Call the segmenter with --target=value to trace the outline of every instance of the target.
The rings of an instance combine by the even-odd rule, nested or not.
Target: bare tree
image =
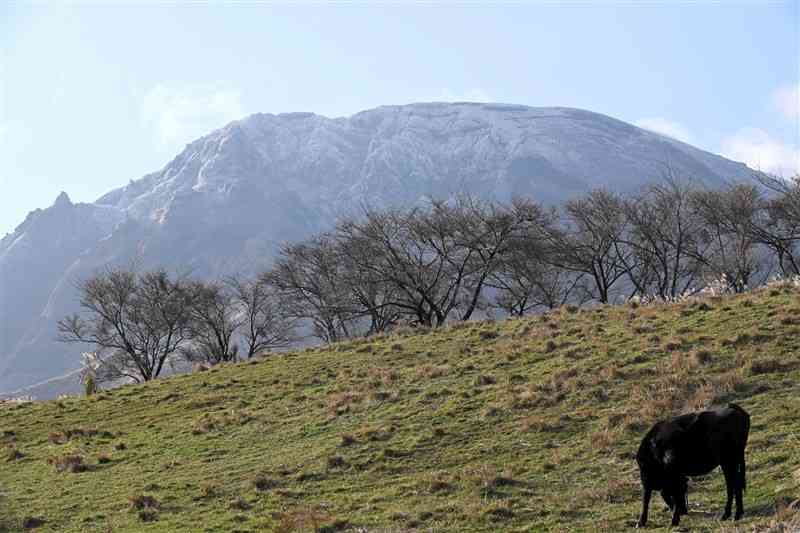
[[[281,305],[285,307],[287,316],[300,320],[308,320],[312,324],[314,335],[326,342],[334,342],[350,337],[353,322],[357,317],[356,306],[344,274],[344,264],[337,248],[335,240],[329,235],[323,234],[303,243],[284,245],[273,268],[262,276],[260,281],[275,289]]]
[[[96,346],[102,365],[98,377],[104,381],[128,378],[136,382],[149,381],[159,376],[166,362],[184,346],[189,335],[189,313],[190,299],[185,280],[181,278],[173,279],[163,270],[140,273],[119,268],[109,268],[80,283],[77,287],[81,295],[82,314],[74,314],[61,320],[58,325],[59,339],[64,342],[86,343]]]
[[[380,211],[365,209],[363,220],[350,219],[343,221],[337,226],[337,238],[350,265],[355,265],[362,275],[378,283],[391,288],[390,299],[383,305],[392,306],[401,316],[412,317],[412,322],[428,326],[443,322],[448,311],[442,307],[446,305],[447,296],[458,282],[451,274],[449,262],[428,243],[435,237],[420,221],[412,219],[419,216],[414,212],[408,213],[397,210]],[[426,232],[426,239],[419,238],[418,233]]]
[[[534,241],[525,240],[504,254],[498,268],[490,275],[487,285],[497,291],[495,305],[512,316],[523,316],[538,309],[554,309],[570,302],[585,303],[590,297],[588,290],[583,283],[585,274],[572,272],[552,265],[545,260],[546,248]]]
[[[692,201],[696,189],[692,183],[668,177],[645,188],[642,194],[633,197],[624,202],[625,216],[628,222],[628,229],[622,239],[631,253],[623,256],[630,279],[638,293],[643,296],[655,295],[664,299],[672,299],[700,285],[706,256],[702,236],[704,225],[703,217],[699,216]]]
[[[363,219],[342,221],[337,228],[337,236],[342,250],[351,264],[355,264],[368,278],[389,288],[384,294],[387,298],[381,305],[392,310],[412,323],[427,326],[441,326],[463,301],[463,295],[476,266],[474,250],[467,247],[455,229],[464,223],[460,211],[444,203],[435,202],[430,209],[418,208],[405,211],[396,209],[382,212],[366,208]]]
[[[344,282],[350,290],[353,302],[353,315],[360,317],[365,317],[370,321],[364,335],[371,335],[387,331],[397,324],[403,314],[395,304],[398,289],[392,284],[386,283],[375,270],[365,265],[364,257],[369,248],[364,246],[363,240],[353,239],[349,240],[339,239],[337,244],[341,254],[343,270]]]
[[[297,339],[295,333],[296,322],[278,300],[274,290],[269,284],[262,279],[251,280],[240,277],[229,277],[226,284],[233,292],[232,297],[237,309],[239,320],[239,335],[243,345],[246,358],[249,359],[259,353],[290,347]]]
[[[784,275],[800,275],[800,206],[800,175],[788,180],[780,178],[759,174],[755,178],[765,187],[767,194],[761,195],[761,208],[756,216],[751,220],[749,231],[754,239],[768,247],[776,256],[780,269]]]
[[[782,212],[781,216],[792,224],[795,228],[800,226],[800,174],[788,179],[761,173],[755,176],[757,181],[768,190],[777,194],[778,203]]]
[[[567,202],[563,209],[564,218],[562,226],[553,226],[549,228],[547,237],[548,241],[547,261],[554,266],[585,275],[592,283],[592,296],[602,303],[609,303],[612,287],[626,275],[630,268],[631,252],[624,244],[623,237],[627,227],[622,198],[614,193],[601,189],[592,191],[584,196]]]
[[[740,184],[721,190],[704,190],[695,192],[692,199],[693,208],[703,220],[702,239],[707,243],[705,269],[715,279],[724,279],[731,291],[738,293],[745,291],[752,283],[754,278],[759,272],[766,277],[767,271],[764,267],[764,251],[751,230],[761,209],[762,199],[757,189],[751,185]]]
[[[234,293],[225,284],[214,281],[210,282],[194,281],[187,285],[191,299],[190,308],[189,332],[190,344],[182,349],[182,353],[187,360],[194,362],[200,361],[211,364],[236,361],[239,349],[235,341],[236,332],[244,323],[246,317],[240,313]]]
[[[470,253],[468,257],[470,263],[464,285],[459,320],[469,320],[482,300],[485,286],[513,252],[521,250],[519,243],[533,239],[542,239],[544,229],[551,221],[552,216],[539,205],[530,200],[516,199],[509,205],[479,200],[468,196],[462,196],[456,202],[453,209],[455,215],[451,223],[456,242]]]

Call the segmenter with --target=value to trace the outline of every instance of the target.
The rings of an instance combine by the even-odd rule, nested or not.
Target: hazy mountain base
[[[136,256],[145,268],[156,266],[190,271],[204,277],[268,267],[277,242],[299,239],[331,227],[336,217],[367,204],[374,206],[408,205],[465,192],[481,197],[506,200],[513,196],[528,196],[545,203],[559,203],[572,196],[602,185],[620,191],[631,191],[669,172],[681,177],[702,180],[711,185],[751,178],[750,168],[686,144],[597,113],[575,109],[475,103],[430,103],[375,108],[346,118],[333,119],[309,113],[257,114],[232,123],[193,142],[163,168],[106,194],[93,204],[73,204],[63,193],[50,208],[33,212],[14,232],[0,240],[0,392],[15,390],[76,369],[82,348],[55,342],[56,321],[77,308],[78,297],[72,284],[108,264],[127,264]]]
[[[638,476],[633,455],[646,427],[657,418],[710,404],[740,403],[753,415],[748,454],[748,482],[742,531],[764,528],[790,516],[789,506],[800,494],[800,289],[784,284],[746,295],[642,307],[565,308],[546,316],[499,322],[466,323],[435,331],[404,330],[391,335],[308,350],[114,390],[92,398],[28,404],[0,410],[0,434],[8,447],[8,461],[0,462],[1,518],[8,531],[39,522],[38,531],[342,531],[621,531],[632,527],[639,510]],[[715,521],[725,500],[722,474],[716,472],[690,484],[690,514],[681,521],[684,531],[715,531],[733,526]],[[657,503],[651,515],[651,529],[667,529],[670,517]]]

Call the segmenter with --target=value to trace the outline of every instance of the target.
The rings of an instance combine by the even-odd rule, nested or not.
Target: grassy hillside
[[[0,437],[8,447],[0,463],[0,523],[15,532],[25,525],[50,532],[194,531],[409,531],[619,531],[633,526],[639,510],[638,473],[632,456],[647,426],[661,416],[734,400],[751,412],[745,531],[789,515],[786,505],[800,496],[800,290],[787,286],[765,289],[752,294],[671,305],[602,307],[590,310],[567,308],[545,316],[499,322],[462,324],[435,332],[403,331],[391,335],[288,354],[103,393],[90,399],[69,399],[0,409]],[[681,524],[692,531],[718,530],[722,525],[714,520],[724,501],[723,475],[717,472],[690,485],[690,511]],[[666,529],[670,520],[659,499],[651,514],[651,529]]]

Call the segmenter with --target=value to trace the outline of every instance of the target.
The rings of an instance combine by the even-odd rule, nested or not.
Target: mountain
[[[407,205],[432,197],[446,197],[462,191],[499,200],[526,194],[553,204],[594,187],[608,186],[625,192],[670,172],[715,183],[749,179],[753,172],[745,166],[663,136],[594,112],[565,108],[536,108],[514,105],[463,103],[433,103],[381,107],[336,120],[309,113],[255,114],[194,141],[162,169],[105,194],[92,204],[73,204],[65,193],[49,208],[32,212],[19,227],[0,242],[0,391],[11,391],[74,369],[80,349],[55,342],[55,321],[78,306],[73,282],[108,264],[137,260],[145,266],[159,264],[209,276],[232,271],[249,271],[266,267],[279,242],[298,239],[329,227],[337,216],[366,203],[374,206]]]

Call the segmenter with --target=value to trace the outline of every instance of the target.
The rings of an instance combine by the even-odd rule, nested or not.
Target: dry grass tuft
[[[445,376],[450,373],[451,367],[448,365],[444,365],[424,364],[417,368],[415,372],[418,378],[427,379],[433,379]]]
[[[390,440],[392,436],[392,428],[378,427],[365,427],[358,430],[357,437],[361,440],[365,440],[371,442],[384,442]]]
[[[382,386],[388,387],[394,384],[399,378],[397,371],[391,368],[385,368],[379,367],[377,368],[370,368],[368,371],[369,385],[373,388],[378,388]]]
[[[540,415],[531,415],[522,419],[521,424],[521,429],[526,432],[530,431],[541,432],[557,432],[563,429],[563,425],[557,420]]]
[[[347,391],[343,392],[335,393],[328,397],[328,410],[333,416],[337,416],[348,413],[355,404],[360,404],[363,400],[363,395],[356,391]]]
[[[584,490],[584,497],[590,501],[597,503],[618,504],[629,502],[638,498],[638,486],[631,478],[625,478],[613,477],[590,488]]]
[[[69,454],[49,458],[47,462],[55,467],[57,472],[63,472],[78,473],[86,471],[88,467],[84,462],[83,456],[75,454]]]
[[[50,443],[59,445],[64,444],[68,441],[68,437],[62,432],[58,431],[53,431],[48,436],[48,440]]]
[[[206,499],[215,498],[220,496],[221,486],[217,483],[212,481],[210,482],[204,482],[200,484],[200,499]]]
[[[433,494],[446,493],[453,491],[455,488],[455,482],[448,472],[436,472],[427,479],[423,481],[422,488],[425,491]]]
[[[607,427],[598,431],[591,435],[591,439],[592,447],[596,450],[605,451],[612,447],[616,442],[619,436],[618,432],[615,430]]]
[[[762,358],[760,359],[752,360],[748,362],[745,368],[746,372],[751,375],[755,375],[775,373],[779,373],[785,371],[786,367],[781,361],[776,358]]]
[[[276,533],[286,533],[312,531],[322,533],[333,533],[351,528],[349,522],[345,520],[335,519],[326,511],[319,509],[313,509],[306,508],[287,511],[280,516],[280,521],[275,530]]]
[[[154,496],[142,494],[139,494],[129,497],[130,508],[134,510],[139,510],[152,509],[156,510],[160,509],[160,502],[158,502]]]
[[[229,503],[229,508],[233,510],[246,511],[251,509],[252,505],[246,500],[243,497],[239,496]]]

